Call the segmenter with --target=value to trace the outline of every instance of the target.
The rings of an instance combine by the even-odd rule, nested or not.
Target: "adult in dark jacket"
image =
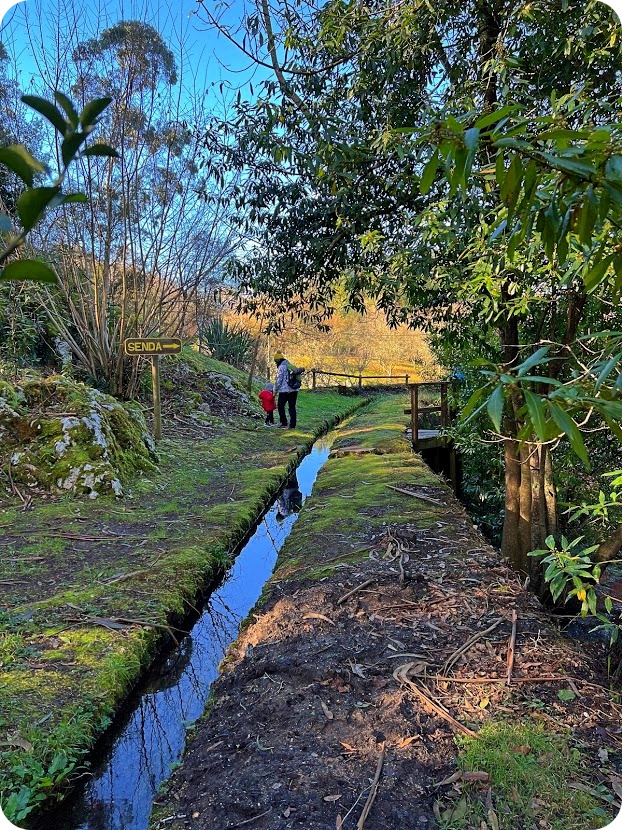
[[[280,422],[279,427],[293,429],[296,427],[297,417],[296,409],[297,391],[290,387],[288,381],[288,375],[289,365],[283,353],[279,351],[275,353],[274,358],[277,368],[274,390],[277,395],[277,404]],[[289,425],[285,412],[286,406],[288,407],[289,417]]]

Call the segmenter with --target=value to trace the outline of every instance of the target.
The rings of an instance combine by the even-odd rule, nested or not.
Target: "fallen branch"
[[[257,820],[262,817],[267,815],[272,811],[272,807],[266,811],[251,818],[245,820],[241,822],[234,825],[229,825],[230,830],[234,830],[234,828],[238,828],[251,823]]]
[[[517,630],[517,612],[515,608],[512,613],[512,630],[509,641],[507,657],[507,686],[511,684],[515,652],[515,646]]]
[[[353,589],[349,591],[337,600],[337,605],[342,605],[345,601],[358,592],[364,589],[375,582],[375,578],[367,580],[358,586]]]
[[[411,491],[407,489],[394,486],[390,485],[386,485],[388,488],[400,493],[408,495],[419,499],[439,506],[446,506],[445,503],[427,496]]]
[[[363,830],[367,818],[372,808],[377,795],[379,782],[383,767],[386,750],[385,743],[383,742],[370,792],[360,817],[357,823],[357,830]]]
[[[422,691],[419,686],[408,678],[408,673],[410,669],[415,663],[411,662],[398,667],[393,674],[394,678],[401,684],[406,686],[421,702],[426,710],[440,717],[451,725],[454,729],[462,734],[472,737],[476,737],[476,733],[456,720],[451,714]]]

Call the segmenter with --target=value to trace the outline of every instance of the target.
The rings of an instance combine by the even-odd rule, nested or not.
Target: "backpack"
[[[288,365],[287,374],[287,381],[288,385],[291,389],[295,391],[301,388],[302,383],[301,376],[305,370],[301,368],[297,368],[293,366]]]

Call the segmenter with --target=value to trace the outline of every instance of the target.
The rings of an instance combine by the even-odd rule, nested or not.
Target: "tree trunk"
[[[521,522],[521,462],[518,442],[512,438],[506,438],[504,442],[505,477],[505,509],[501,548],[502,555],[509,561],[512,566],[518,570],[524,570],[524,566],[519,529]]]

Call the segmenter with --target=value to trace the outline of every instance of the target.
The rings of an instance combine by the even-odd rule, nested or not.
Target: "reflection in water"
[[[278,551],[289,534],[303,499],[310,494],[317,473],[328,457],[329,446],[320,440],[287,483],[283,494],[268,512],[252,537],[241,552],[220,587],[211,595],[204,611],[191,632],[161,666],[158,675],[149,679],[138,703],[85,788],[84,792],[54,818],[54,826],[60,830],[146,830],[154,797],[161,783],[169,776],[171,767],[183,754],[187,727],[202,714],[220,662],[227,648],[236,637],[241,622],[256,602],[275,565]]]

